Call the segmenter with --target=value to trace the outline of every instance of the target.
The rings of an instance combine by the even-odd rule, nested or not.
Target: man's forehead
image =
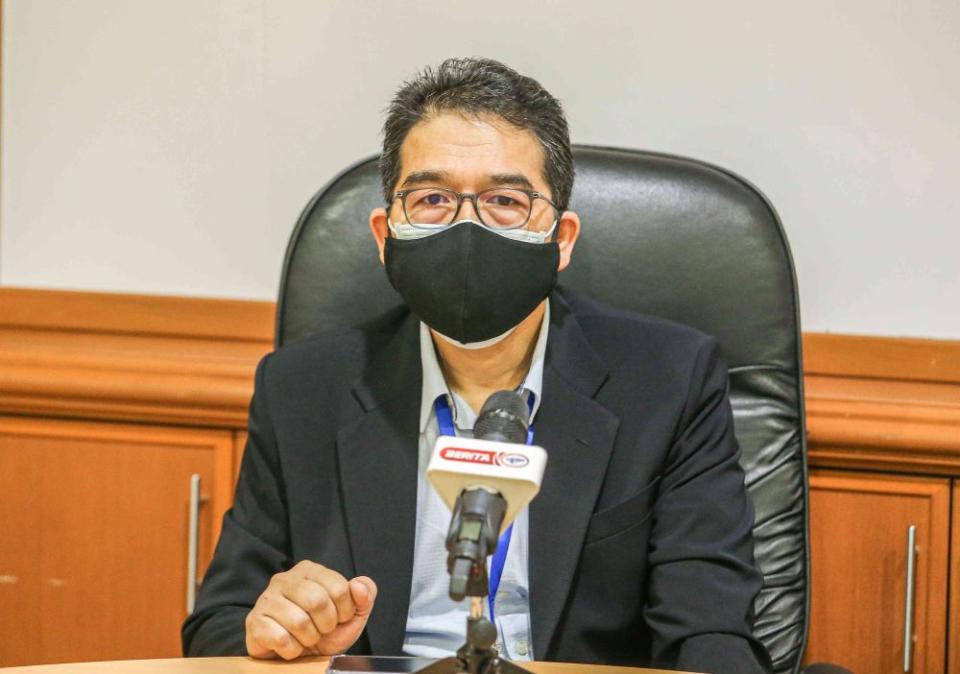
[[[457,113],[444,113],[426,118],[411,129],[401,147],[400,184],[423,183],[425,178],[441,180],[446,183],[466,179],[505,184],[514,184],[532,189],[537,182],[543,183],[543,151],[537,138],[531,131],[519,128],[499,118],[470,116]]]

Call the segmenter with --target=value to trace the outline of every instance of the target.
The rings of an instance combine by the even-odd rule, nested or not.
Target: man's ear
[[[385,242],[389,235],[389,231],[387,221],[387,213],[385,208],[376,208],[371,211],[369,221],[369,225],[379,251],[379,258],[382,264],[384,264],[384,254]]]
[[[580,233],[581,224],[578,215],[572,211],[564,211],[561,215],[554,234],[553,240],[559,244],[560,252],[560,259],[558,267],[558,272],[564,270],[570,263],[573,250]]]

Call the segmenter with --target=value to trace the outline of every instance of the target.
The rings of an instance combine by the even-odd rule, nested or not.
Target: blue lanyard
[[[513,524],[511,524],[499,539],[497,548],[491,561],[490,578],[490,586],[488,600],[491,622],[495,621],[494,603],[501,579],[512,534]],[[456,437],[456,430],[453,420],[452,412],[446,395],[441,395],[435,400],[434,407],[440,433],[442,436]],[[534,430],[532,424],[528,428],[526,445],[532,445]],[[528,409],[532,414],[535,398],[531,391],[528,395]]]

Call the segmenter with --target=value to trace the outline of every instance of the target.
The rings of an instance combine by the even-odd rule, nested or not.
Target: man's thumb
[[[365,618],[369,615],[375,602],[378,590],[376,584],[371,578],[364,576],[359,576],[349,581],[349,585],[356,612],[357,617]]]

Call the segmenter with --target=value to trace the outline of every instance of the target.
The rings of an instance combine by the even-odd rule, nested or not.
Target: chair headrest
[[[747,181],[723,169],[691,159],[649,152],[575,145],[576,178],[570,208],[578,212],[584,225],[569,268],[560,275],[560,282],[607,304],[688,324],[718,339],[730,367],[754,364],[795,367],[798,348],[798,319],[796,285],[788,246],[777,214],[763,195]],[[320,330],[355,324],[402,302],[385,277],[367,222],[371,209],[383,204],[375,156],[348,168],[317,193],[304,210],[291,239],[284,265],[278,313],[277,340],[280,345]]]

